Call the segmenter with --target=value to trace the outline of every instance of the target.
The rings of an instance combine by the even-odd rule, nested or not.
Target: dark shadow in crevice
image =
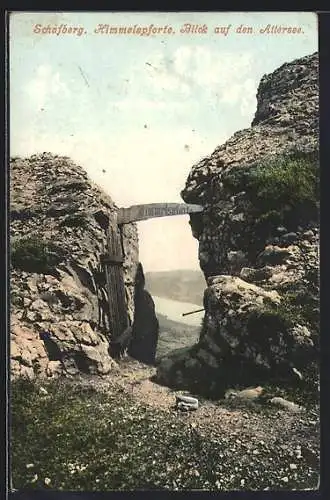
[[[141,263],[139,263],[137,269],[135,277],[134,298],[135,311],[134,320],[132,327],[132,337],[128,349],[128,354],[137,360],[147,364],[154,365],[156,356],[157,345],[159,333],[159,323],[155,313],[155,305],[151,295],[145,288],[145,278],[143,268]]]

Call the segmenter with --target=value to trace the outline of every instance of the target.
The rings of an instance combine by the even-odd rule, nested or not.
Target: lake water
[[[156,296],[152,296],[155,304],[156,312],[166,317],[170,320],[193,326],[200,326],[202,319],[204,315],[204,311],[187,316],[182,317],[182,313],[189,312],[195,310],[201,309],[202,306],[190,303],[176,301],[166,298]]]

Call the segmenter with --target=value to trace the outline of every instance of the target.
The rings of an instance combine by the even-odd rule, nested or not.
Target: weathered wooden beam
[[[119,208],[117,214],[117,223],[120,224],[144,220],[152,218],[196,213],[203,211],[203,206],[194,204],[176,203],[152,203],[150,204],[146,204],[136,205],[125,208]]]
[[[107,241],[108,253],[104,255],[105,260],[109,259],[105,264],[105,269],[109,307],[109,319],[111,335],[111,340],[116,340],[128,326],[128,320],[126,298],[125,294],[124,277],[122,265],[124,258],[121,247],[119,230],[116,219],[116,214],[114,214],[113,219],[110,224],[107,233]]]

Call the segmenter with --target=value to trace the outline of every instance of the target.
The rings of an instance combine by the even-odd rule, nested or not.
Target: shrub
[[[285,305],[281,304],[275,307],[267,304],[259,310],[251,312],[247,323],[247,327],[251,335],[258,335],[259,339],[262,340],[263,335],[266,340],[275,336],[280,332],[285,332],[297,322],[298,322],[297,312],[291,308],[287,309]]]
[[[29,272],[46,273],[51,274],[54,270],[55,266],[63,259],[64,253],[62,249],[53,243],[45,240],[37,236],[28,236],[12,242],[11,249],[11,263],[14,268]]]
[[[286,205],[295,206],[299,204],[307,202],[316,203],[318,198],[317,193],[318,189],[317,176],[317,164],[306,158],[293,158],[282,156],[260,164],[250,172],[248,185],[255,197],[256,204],[267,209],[276,209],[280,205],[284,206]]]
[[[317,154],[305,154],[297,152],[289,155],[280,155],[257,163],[251,167],[247,168],[234,169],[226,175],[223,181],[225,186],[233,193],[245,191],[251,204],[251,208],[256,218],[257,225],[263,225],[267,224],[273,227],[281,223],[293,227],[308,220],[318,219],[319,201],[319,183],[318,160]]]
[[[248,327],[254,330],[261,329],[267,334],[270,335],[274,332],[287,329],[299,324],[305,325],[314,330],[314,324],[311,320],[312,317],[314,319],[312,312],[318,306],[318,302],[316,298],[310,296],[308,292],[302,291],[300,294],[297,290],[296,292],[288,291],[282,294],[281,302],[279,305],[267,304],[262,308],[250,316]]]

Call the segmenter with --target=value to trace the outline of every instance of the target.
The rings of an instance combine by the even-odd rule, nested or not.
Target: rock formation
[[[11,377],[22,375],[30,377],[65,373],[73,375],[80,371],[95,374],[107,374],[115,363],[111,357],[108,301],[104,271],[101,264],[101,255],[106,253],[106,229],[112,222],[116,206],[110,198],[89,180],[84,170],[76,165],[68,158],[45,153],[27,158],[12,158],[10,172],[11,264]],[[135,304],[135,279],[138,263],[138,240],[136,224],[126,224],[121,227],[122,248],[124,255],[123,263],[126,299],[130,325],[134,322]]]
[[[128,353],[134,358],[147,364],[154,364],[156,355],[159,330],[159,323],[155,313],[155,306],[152,298],[149,292],[145,288],[145,279],[142,264],[139,263],[137,270],[135,281],[135,292],[134,296],[135,304],[135,315],[134,319],[132,340],[129,346]]]
[[[227,383],[247,384],[273,379],[294,380],[299,373],[302,378],[308,377],[311,367],[317,358],[318,336],[318,245],[319,241],[318,210],[318,54],[313,54],[283,65],[271,74],[262,77],[257,96],[257,110],[250,128],[237,132],[224,144],[192,168],[182,194],[185,202],[205,205],[203,213],[190,215],[193,236],[199,240],[199,261],[208,285],[204,296],[205,318],[198,343],[190,348],[174,352],[162,359],[158,368],[157,379],[164,384],[223,392]]]

